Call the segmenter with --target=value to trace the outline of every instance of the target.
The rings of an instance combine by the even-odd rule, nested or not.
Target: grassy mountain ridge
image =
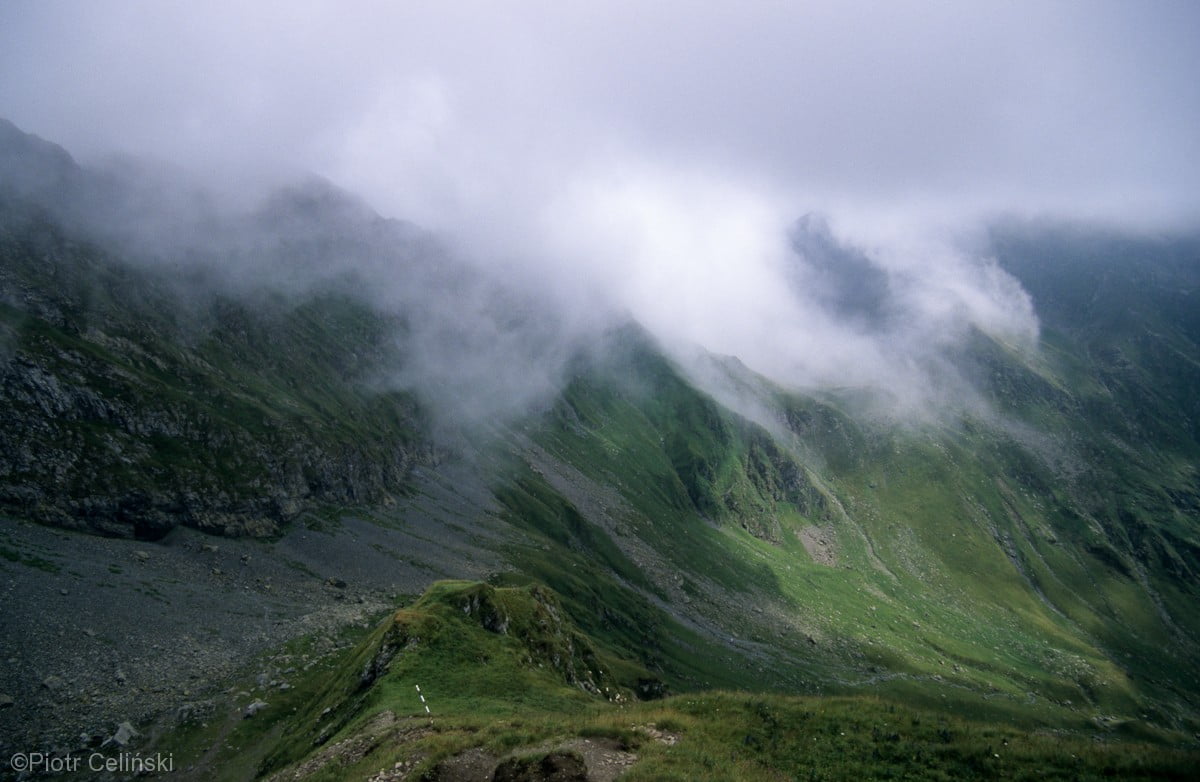
[[[610,664],[560,611],[556,596],[544,587],[498,588],[472,582],[439,582],[412,604],[397,611],[338,659],[330,660],[248,720],[231,714],[213,779],[240,779],[262,774],[272,779],[333,780],[351,778],[500,779],[503,768],[524,767],[528,779],[688,779],[858,779],[864,776],[909,779],[949,779],[991,776],[1019,779],[1187,779],[1196,753],[1133,741],[1109,743],[1069,734],[1036,732],[980,723],[872,697],[804,697],[711,691],[637,701],[630,697],[645,681],[634,666],[609,675]],[[193,742],[220,726],[190,729]]]

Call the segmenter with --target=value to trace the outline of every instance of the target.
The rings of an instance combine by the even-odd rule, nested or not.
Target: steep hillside
[[[1083,423],[1071,414],[1082,402],[1064,389],[1040,402],[1027,393],[1021,402],[1047,419],[1024,421],[1010,411],[981,418],[965,413],[919,426],[880,423],[832,397],[823,401],[761,387],[776,403],[782,429],[773,434],[719,407],[635,339],[596,375],[571,384],[555,411],[534,430],[528,475],[498,497],[567,553],[557,556],[522,555],[520,566],[571,597],[588,594],[576,582],[580,569],[599,565],[620,579],[582,609],[613,612],[613,595],[639,593],[724,650],[720,672],[698,673],[686,654],[635,640],[628,645],[680,687],[717,684],[793,690],[864,687],[926,702],[960,701],[991,715],[1113,724],[1146,718],[1183,729],[1195,722],[1197,675],[1195,589],[1184,557],[1154,552],[1186,550],[1195,534],[1195,518],[1174,504],[1168,514],[1149,512],[1151,497],[1181,496],[1188,486],[1176,473],[1153,473],[1110,455],[1112,432],[1099,417]],[[1052,374],[1071,367],[1035,366],[981,335],[968,359],[999,361],[1006,372],[1052,389],[1066,386]],[[1127,535],[1160,535],[1160,549],[1138,548]],[[999,373],[986,389],[1001,407],[1006,383]],[[1167,549],[1168,534],[1186,536]],[[1141,508],[1123,500],[1145,496]]]
[[[427,455],[421,444],[413,400],[401,394],[371,391],[371,385],[393,354],[391,324],[360,303],[334,293],[293,302],[270,297],[255,302],[219,297],[200,302],[183,300],[168,277],[121,264],[96,247],[65,235],[53,224],[31,220],[5,224],[0,239],[4,365],[0,394],[8,416],[0,440],[4,467],[0,482],[0,500],[7,512],[59,525],[154,539],[179,523],[218,533],[270,535],[304,511],[327,505],[375,505],[405,490],[407,471]]]
[[[413,397],[382,388],[381,381],[397,364],[396,318],[380,314],[332,280],[323,290],[287,297],[271,290],[238,288],[213,278],[214,265],[178,256],[143,258],[117,240],[105,241],[95,220],[72,217],[80,202],[111,184],[77,167],[65,152],[34,138],[4,138],[7,170],[0,182],[0,395],[7,416],[0,437],[0,509],[20,517],[107,534],[156,539],[180,523],[217,534],[271,536],[302,513],[331,506],[377,506],[406,491],[412,466],[430,458]],[[306,237],[295,235],[290,251],[299,265],[312,254]],[[341,225],[319,240],[334,247]],[[224,246],[218,230],[212,243]],[[44,204],[47,189],[56,199]]]

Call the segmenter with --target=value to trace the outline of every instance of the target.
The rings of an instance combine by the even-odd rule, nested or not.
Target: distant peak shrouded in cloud
[[[405,308],[429,341],[413,343],[402,383],[441,378],[428,393],[479,411],[550,393],[573,346],[628,316],[640,322],[679,357],[700,346],[792,386],[875,386],[916,407],[929,397],[941,353],[978,329],[1019,347],[1035,344],[1038,325],[1028,295],[968,238],[986,220],[1000,213],[1094,219],[1139,227],[1192,226],[1200,213],[1200,95],[1193,85],[1200,58],[1191,33],[1200,23],[1194,3],[752,3],[429,4],[54,2],[0,6],[0,113],[94,165],[114,158],[153,161],[134,175],[126,162],[105,166],[139,185],[139,196],[105,219],[114,233],[154,235],[159,255],[180,237],[196,243],[219,234],[238,264],[225,278],[301,290],[352,272],[379,307]],[[258,205],[280,186],[315,174],[370,204],[313,203],[317,190]],[[319,222],[336,218],[345,237],[281,275],[282,247],[321,248]],[[213,197],[180,196],[147,172],[176,167],[205,182]]]
[[[575,354],[630,318],[645,328],[707,388],[722,393],[704,355],[728,356],[785,386],[880,389],[895,414],[911,415],[953,396],[943,376],[933,377],[940,356],[976,328],[1018,345],[1032,346],[1038,328],[1029,300],[1016,281],[990,263],[922,234],[858,240],[843,236],[820,214],[792,219],[785,201],[751,185],[686,171],[614,169],[574,182],[552,205],[525,222],[527,253],[488,255],[478,243],[446,240],[408,223],[383,218],[355,196],[317,178],[276,190],[247,212],[213,210],[207,197],[131,170],[88,171],[54,145],[18,133],[0,151],[24,175],[25,195],[61,206],[62,217],[141,262],[186,270],[189,283],[205,285],[190,296],[282,294],[298,300],[326,290],[358,295],[398,322],[401,364],[378,381],[416,390],[444,423],[480,422],[521,413],[555,398]]]

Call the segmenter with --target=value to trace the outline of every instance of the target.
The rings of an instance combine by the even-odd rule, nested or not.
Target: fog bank
[[[300,272],[279,273],[267,240],[243,236],[217,254],[238,263],[220,275],[246,285],[321,286],[334,270],[356,274],[378,306],[405,309],[421,328],[399,380],[483,416],[551,393],[574,346],[630,316],[682,358],[699,346],[791,386],[885,388],[899,409],[927,406],[942,382],[929,374],[941,356],[977,328],[1023,350],[1035,345],[1038,326],[1028,295],[990,259],[975,233],[998,214],[1088,219],[1149,230],[1194,226],[1200,209],[1200,92],[1193,87],[1200,55],[1192,40],[1200,13],[1189,3],[914,3],[504,4],[271,3],[43,2],[0,7],[0,115],[65,147],[87,164],[139,180],[142,206],[126,209],[128,236],[153,237],[160,256],[182,235],[194,244],[231,232],[211,230],[260,212],[280,186],[317,176],[363,199],[365,240],[336,244]],[[189,177],[211,195],[180,197],[160,182]],[[277,223],[276,233],[304,234],[305,218],[300,212]],[[409,233],[379,232],[374,212],[413,227]]]

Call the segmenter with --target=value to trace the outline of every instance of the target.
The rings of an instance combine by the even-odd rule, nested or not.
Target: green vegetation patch
[[[26,554],[6,546],[0,546],[0,556],[7,560],[50,573],[57,573],[62,569],[59,565],[49,560],[37,556]]]
[[[468,761],[496,766],[511,757],[513,767],[532,766],[552,753],[569,754],[581,763],[619,757],[625,780],[815,780],[1004,778],[1009,779],[1190,779],[1200,752],[1164,744],[1083,732],[1023,730],[867,696],[815,697],[708,691],[641,702],[597,645],[566,620],[557,597],[543,586],[497,587],[475,582],[439,582],[412,604],[395,612],[360,642],[295,678],[293,690],[272,696],[270,705],[222,734],[222,744],[194,761],[220,779],[242,779],[283,770],[288,779],[338,780],[403,769],[412,779],[435,778]]]

